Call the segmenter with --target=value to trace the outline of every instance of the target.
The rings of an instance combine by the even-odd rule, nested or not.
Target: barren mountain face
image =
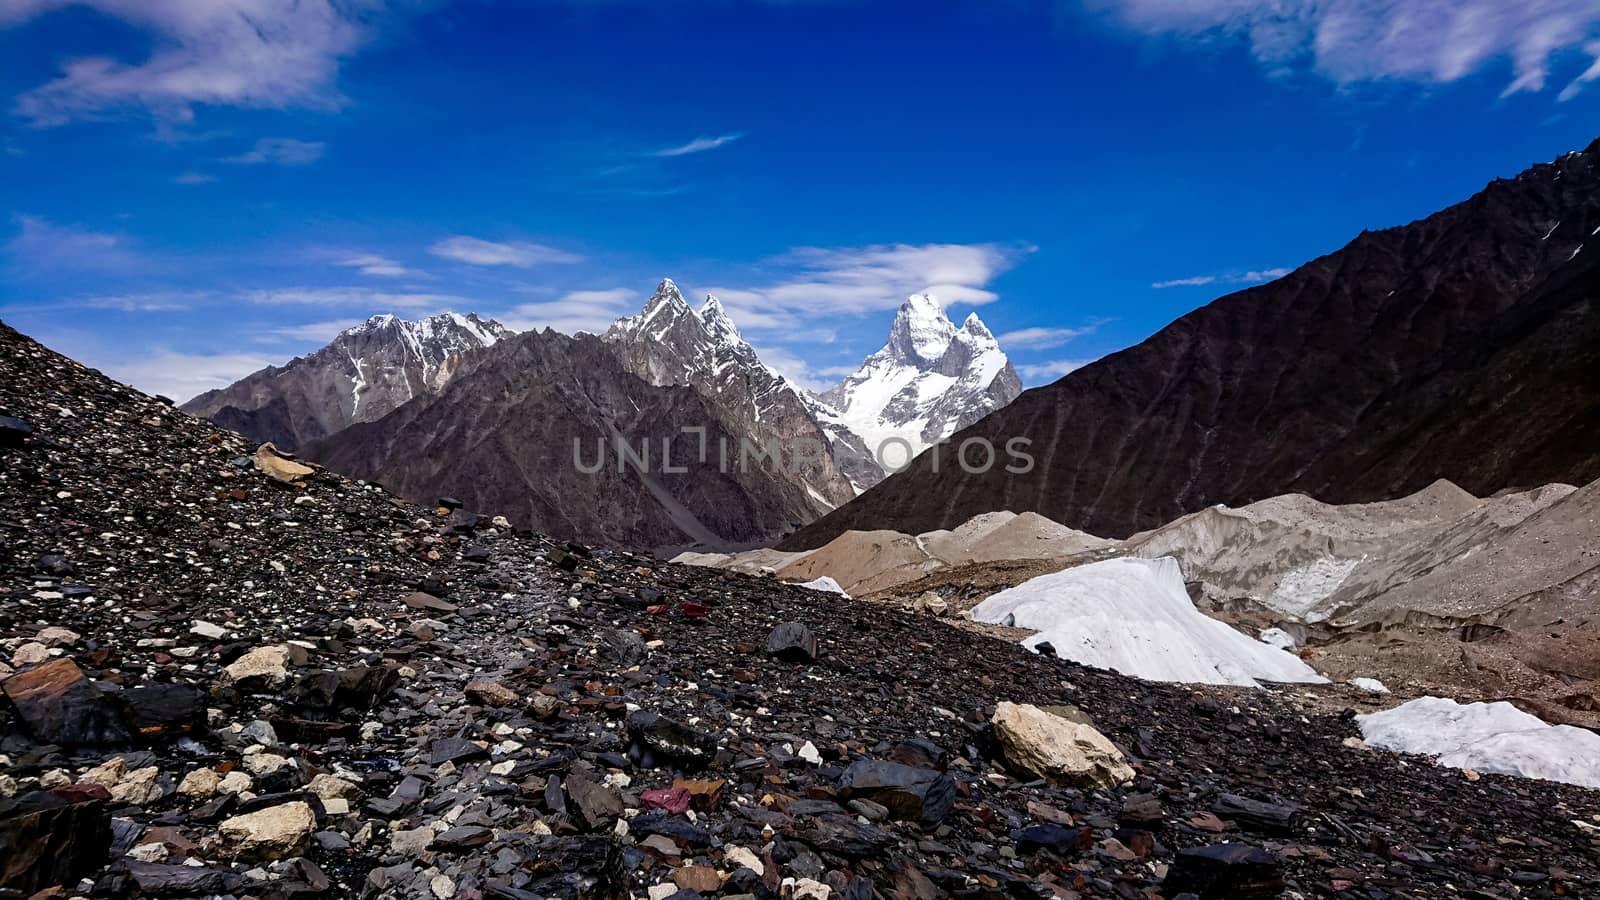
[[[687,387],[653,385],[628,372],[611,347],[593,335],[571,337],[548,331],[524,333],[509,340],[434,398],[408,404],[376,422],[359,424],[311,448],[309,455],[339,472],[378,480],[405,496],[424,498],[450,495],[476,510],[498,510],[520,524],[608,545],[648,548],[747,545],[786,531],[815,516],[814,503],[781,466],[759,461],[702,395]]]

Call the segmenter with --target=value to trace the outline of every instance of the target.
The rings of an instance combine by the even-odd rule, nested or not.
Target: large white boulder
[[[303,801],[292,801],[225,820],[220,825],[221,836],[233,854],[243,858],[269,860],[298,855],[304,851],[308,840],[316,825],[315,817],[309,805]]]
[[[1130,781],[1135,773],[1112,742],[1094,728],[1046,712],[1032,705],[1000,702],[991,721],[1008,764],[1020,770],[1071,787],[1113,787]]]

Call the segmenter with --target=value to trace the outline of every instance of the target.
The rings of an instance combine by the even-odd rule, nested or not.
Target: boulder
[[[223,821],[220,826],[220,834],[234,856],[245,859],[271,860],[297,855],[304,851],[308,840],[316,825],[316,818],[307,802],[297,800],[237,816]]]
[[[26,896],[56,885],[71,886],[106,863],[112,844],[111,819],[104,803],[92,801],[42,808],[0,820],[0,889],[17,891]]]
[[[44,662],[51,658],[50,648],[46,644],[36,641],[29,641],[19,646],[12,654],[11,663],[14,667],[24,667]]]
[[[23,446],[27,438],[33,435],[35,429],[32,423],[22,419],[8,416],[0,416],[0,447],[11,448],[17,448]]]
[[[702,733],[653,711],[643,710],[632,713],[627,720],[627,730],[632,741],[630,752],[643,767],[650,768],[662,762],[674,762],[686,768],[703,768],[716,754],[719,744],[714,736]]]
[[[934,827],[941,823],[954,808],[956,789],[954,779],[937,771],[892,762],[873,760],[858,760],[847,767],[839,784],[847,797],[867,798],[885,807],[895,819],[917,822],[926,827]]]
[[[781,660],[801,663],[813,661],[817,657],[818,645],[816,639],[808,627],[798,622],[786,622],[775,627],[769,636],[766,646],[766,653]]]
[[[401,599],[403,604],[411,609],[450,613],[459,610],[458,606],[435,596],[421,591],[415,591],[404,595]]]
[[[4,682],[3,689],[30,733],[40,741],[71,746],[90,745],[127,745],[131,740],[126,706],[121,699],[98,689],[70,658],[58,658],[13,675]]]
[[[571,774],[565,781],[566,794],[571,799],[579,824],[587,830],[596,831],[610,826],[623,812],[623,801],[620,791],[615,787],[598,783],[579,774]]]
[[[283,484],[297,485],[314,472],[313,468],[297,461],[291,457],[278,451],[272,443],[268,442],[261,445],[252,457],[252,461],[258,470],[272,479]]]
[[[607,654],[620,665],[626,667],[636,665],[644,661],[648,653],[644,640],[638,632],[631,629],[610,629],[603,634],[604,646]]]
[[[147,683],[126,691],[123,695],[130,709],[133,728],[142,741],[151,742],[191,734],[204,725],[206,694],[198,688],[187,685],[159,683]]]
[[[1016,769],[1063,785],[1081,787],[1114,787],[1130,781],[1135,774],[1116,747],[1096,729],[1045,712],[1033,705],[1000,702],[991,721],[1006,761]]]
[[[516,692],[496,681],[483,679],[468,681],[464,691],[468,699],[480,705],[494,707],[506,707],[517,703],[520,698]]]
[[[217,792],[221,779],[217,772],[209,768],[199,768],[187,773],[178,786],[177,792],[183,796],[198,800],[207,800]]]
[[[144,896],[193,896],[227,894],[235,891],[246,882],[243,876],[210,867],[126,861],[124,865],[128,874]]]
[[[244,689],[282,686],[288,679],[287,665],[288,653],[286,646],[270,646],[251,650],[223,669],[223,679],[225,683],[236,685]]]
[[[56,626],[51,626],[41,629],[34,639],[49,648],[68,648],[77,644],[81,639],[81,635],[68,629]]]
[[[1233,843],[1210,845],[1182,850],[1169,870],[1163,885],[1169,895],[1192,892],[1204,900],[1247,900],[1279,897],[1285,886],[1281,861],[1275,854],[1250,845]]]

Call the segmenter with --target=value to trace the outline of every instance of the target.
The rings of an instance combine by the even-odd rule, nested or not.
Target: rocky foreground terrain
[[[1339,688],[1244,690],[1156,685],[1067,664],[921,616],[733,573],[694,569],[552,541],[442,502],[428,510],[284,457],[104,378],[0,327],[0,693],[0,896],[146,896],[494,898],[595,897],[933,900],[937,898],[1578,897],[1600,894],[1600,794],[1554,784],[1464,773],[1362,748],[1348,712],[1328,712]]]

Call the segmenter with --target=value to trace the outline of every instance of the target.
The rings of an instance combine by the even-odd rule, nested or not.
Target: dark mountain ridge
[[[745,546],[789,531],[815,514],[802,487],[771,465],[737,465],[741,434],[710,401],[689,387],[651,384],[634,375],[600,337],[581,334],[573,338],[547,329],[508,337],[434,397],[414,399],[376,422],[358,423],[308,449],[308,456],[343,474],[381,482],[401,495],[425,499],[449,494],[475,509],[500,511],[520,525],[581,540],[626,547]],[[648,447],[647,462],[619,461],[618,440],[635,451]],[[684,430],[704,427],[708,454],[700,458],[700,437]],[[670,469],[661,455],[664,441],[672,442]],[[716,450],[725,445],[731,448],[728,465]]]
[[[1587,149],[1490,184],[1469,200],[1409,225],[1363,233],[1346,246],[1274,282],[1232,294],[1184,316],[1145,341],[1025,394],[950,440],[984,437],[1000,446],[1013,437],[1028,437],[1036,465],[1027,475],[996,469],[979,475],[932,463],[929,455],[783,543],[788,550],[818,546],[845,530],[887,528],[913,533],[952,526],[990,510],[1032,511],[1097,535],[1120,538],[1216,503],[1241,505],[1276,494],[1300,492],[1334,504],[1402,497],[1444,477],[1479,496],[1556,481],[1583,484],[1600,475],[1600,194],[1600,140]]]

